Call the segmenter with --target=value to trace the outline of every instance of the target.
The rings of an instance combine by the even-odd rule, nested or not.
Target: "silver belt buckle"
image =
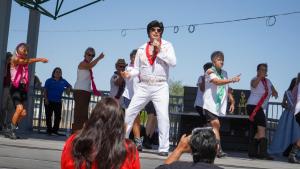
[[[150,78],[149,80],[149,84],[152,85],[154,85],[156,81],[156,79],[154,78]]]

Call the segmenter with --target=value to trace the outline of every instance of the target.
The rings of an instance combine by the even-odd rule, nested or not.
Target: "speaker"
[[[183,108],[183,112],[187,113],[188,112],[195,112],[194,104],[196,97],[197,91],[197,87],[192,87],[184,86],[184,90],[183,103],[184,104]]]
[[[222,148],[225,150],[245,151],[249,150],[248,149],[249,137],[249,130],[250,124],[248,118],[240,117],[242,118],[236,118],[222,117],[224,118],[219,118],[221,126],[220,131]]]
[[[247,151],[248,147],[249,139],[249,128],[250,124],[248,119],[243,117],[237,118],[239,117],[221,117],[219,118],[221,125],[220,131],[222,148],[225,150],[246,151]],[[194,128],[199,127],[200,127],[200,120],[201,120],[199,115],[195,113],[182,113],[178,119],[179,125],[178,132],[177,143],[179,142],[182,135],[185,134],[189,135]]]

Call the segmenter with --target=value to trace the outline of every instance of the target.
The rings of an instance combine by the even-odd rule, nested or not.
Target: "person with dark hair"
[[[125,79],[126,84],[125,87],[123,94],[123,103],[122,107],[125,109],[127,109],[134,94],[135,87],[136,83],[140,82],[138,77],[133,77],[135,78]],[[130,56],[130,61],[129,65],[124,69],[129,72],[133,70],[134,66],[134,62],[137,51],[137,49],[135,49],[131,51]]]
[[[169,89],[168,85],[169,67],[176,65],[176,58],[173,46],[171,43],[162,39],[163,31],[164,30],[163,23],[155,20],[151,22],[147,25],[147,33],[150,41],[146,43],[139,48],[136,55],[133,71],[129,72],[125,71],[121,74],[124,78],[128,78],[132,77],[139,76],[141,82],[137,84],[137,88],[131,101],[126,113],[125,121],[127,124],[126,136],[128,137],[133,125],[133,123],[137,115],[145,106],[149,101],[152,101],[157,112],[159,133],[159,155],[166,156],[168,155],[169,147],[169,127],[170,129],[168,108],[169,104]]]
[[[232,83],[239,82],[240,78],[240,74],[232,78],[228,78],[226,71],[222,69],[224,62],[224,53],[220,51],[216,51],[211,54],[211,59],[213,66],[205,72],[205,90],[203,96],[204,103],[203,106],[203,110],[205,117],[207,121],[212,127],[217,139],[218,145],[217,157],[220,158],[226,156],[226,153],[224,153],[221,146],[220,135],[220,125],[219,116],[226,116],[228,97],[231,104],[230,103],[229,111],[232,112],[234,111],[234,106],[235,102],[230,89],[229,88],[229,84]]]
[[[35,73],[34,78],[34,88],[37,89],[41,89],[42,85],[42,83],[37,75]]]
[[[116,99],[109,97],[103,97],[96,105],[92,112],[91,117],[87,121],[83,127],[83,129],[69,137],[64,146],[61,157],[61,169],[130,169],[140,169],[140,163],[138,151],[136,149],[134,144],[129,140],[125,139],[125,130],[126,126],[124,122],[124,113]]]
[[[188,169],[220,169],[222,168],[213,164],[216,156],[218,144],[214,133],[211,127],[205,127],[201,128],[195,128],[191,135],[187,136],[184,134],[181,138],[179,143],[176,148],[164,162],[164,164],[155,169],[183,169],[181,168]],[[193,158],[193,162],[178,161],[183,153],[191,153]]]
[[[198,78],[197,85],[197,93],[194,105],[195,109],[199,114],[200,118],[200,126],[202,127],[206,125],[207,123],[206,117],[205,116],[203,112],[203,102],[204,104],[203,97],[203,93],[205,90],[205,77],[206,76],[202,75]],[[212,64],[213,63],[209,62],[203,65],[204,74],[210,67],[211,69],[212,65]]]
[[[134,91],[136,87],[136,85],[139,81],[139,79],[138,77],[135,77],[131,78],[125,78],[126,86],[125,84],[125,89],[123,95],[123,97],[122,106],[125,111],[128,107],[134,94]],[[135,119],[133,125],[132,132],[133,130],[134,141],[138,150],[138,151],[142,151],[142,146],[143,138],[141,137],[140,130],[140,115],[138,114]],[[130,62],[129,66],[127,66],[125,70],[129,72],[131,72],[134,68],[134,62],[137,51],[137,49],[135,49],[131,51],[130,56]]]
[[[300,73],[298,73],[296,84],[293,90],[296,94],[296,98],[295,110],[294,112],[295,118],[299,126],[297,127],[300,127]],[[294,143],[288,157],[288,161],[291,163],[296,163],[300,164],[300,160],[298,160],[296,156],[300,151],[300,139],[298,138]],[[299,133],[299,130],[298,131]]]
[[[82,128],[84,123],[87,121],[88,117],[88,109],[91,96],[91,85],[92,87],[92,91],[95,95],[100,96],[100,92],[98,91],[94,82],[94,80],[92,68],[97,65],[97,64],[100,60],[104,58],[104,54],[100,52],[99,56],[94,59],[95,55],[95,49],[91,47],[88,47],[85,51],[84,56],[84,60],[79,63],[77,71],[77,79],[74,86],[74,90],[73,92],[75,104],[74,111],[74,121],[72,125],[72,133],[74,133]]]
[[[6,60],[5,69],[3,73],[4,74],[3,85],[3,91],[2,104],[2,108],[0,118],[0,124],[1,130],[6,131],[6,130],[8,126],[11,123],[10,118],[11,120],[11,115],[13,111],[13,105],[10,94],[10,90],[11,80],[10,71],[11,59],[13,55],[9,52],[7,52],[6,55]]]
[[[296,90],[292,90],[295,88],[297,78],[293,78],[288,89],[287,90],[284,94],[284,95],[282,103],[282,107],[286,109],[282,112],[282,113],[280,118],[270,146],[268,152],[271,154],[277,154],[282,153],[288,151],[288,153],[290,149],[288,150],[289,146],[296,142],[300,137],[300,127],[297,123],[294,114],[295,106],[297,98]]]
[[[125,61],[124,59],[118,59],[115,65],[116,70],[112,76],[110,82],[110,96],[118,100],[122,106],[122,100],[123,102],[122,96],[125,89],[125,87],[126,83],[124,79],[120,74],[121,72],[125,70],[126,66],[128,65]]]
[[[28,45],[24,43],[19,43],[21,44],[17,45],[16,50],[11,60],[10,70],[11,80],[10,94],[14,105],[16,110],[12,117],[10,128],[9,128],[6,136],[12,139],[16,139],[18,138],[15,133],[17,126],[21,120],[22,119],[26,116],[27,112],[25,107],[25,103],[27,99],[27,93],[29,89],[29,73],[28,69],[30,64],[38,62],[48,63],[48,59],[44,58],[31,58],[27,56],[29,50]]]
[[[257,76],[252,79],[250,83],[251,87],[251,92],[247,102],[247,111],[249,115],[250,125],[250,135],[249,133],[250,140],[248,152],[248,156],[251,158],[257,158],[262,159],[273,160],[273,158],[268,154],[267,149],[266,129],[266,117],[263,109],[266,109],[268,101],[271,95],[277,99],[278,95],[276,90],[271,82],[267,77],[267,73],[268,67],[266,63],[262,63],[257,65]]]
[[[59,126],[61,119],[62,100],[62,95],[65,89],[66,89],[67,94],[69,94],[72,87],[62,76],[62,71],[60,67],[57,67],[53,70],[51,78],[47,79],[45,83],[44,90],[44,101],[46,118],[47,134],[49,135],[53,134],[60,135],[62,135],[58,133]],[[55,116],[54,120],[54,124],[52,128],[52,117],[53,111]]]

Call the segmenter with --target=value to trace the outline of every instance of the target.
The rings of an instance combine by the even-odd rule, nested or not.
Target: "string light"
[[[173,28],[175,34],[177,34],[179,31],[179,27],[178,26],[174,26],[174,30]]]
[[[269,16],[266,20],[266,24],[267,26],[271,26],[275,25],[276,21],[276,16]]]
[[[219,24],[237,22],[239,22],[251,20],[266,19],[266,26],[274,26],[277,20],[278,15],[279,16],[285,16],[289,15],[300,14],[300,11],[294,11],[296,12],[291,12],[278,14],[263,16],[245,18],[229,20],[219,21],[208,22],[202,23],[183,25],[175,25],[165,26],[165,29],[173,29],[173,33],[177,34],[181,28],[187,27],[189,33],[194,33],[196,29],[196,27],[208,25]],[[106,32],[119,31],[121,32],[121,36],[124,37],[127,35],[127,31],[135,31],[146,30],[145,26],[140,28],[130,28],[110,29],[103,29],[83,30],[42,30],[39,32],[46,32],[50,33],[52,32],[56,33],[67,32]],[[12,31],[23,32],[27,30],[22,30],[12,29]]]

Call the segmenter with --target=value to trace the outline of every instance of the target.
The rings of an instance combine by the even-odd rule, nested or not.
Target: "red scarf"
[[[101,96],[101,93],[97,90],[94,80],[93,73],[92,69],[89,69],[91,80],[92,84],[91,82],[92,88],[94,95],[99,96]],[[87,60],[84,60],[84,62],[89,63]]]
[[[16,71],[15,76],[13,81],[12,82],[13,86],[16,88],[18,88],[20,84],[21,80],[23,81],[21,82],[25,84],[25,91],[27,92],[29,87],[29,83],[28,68],[28,64],[19,64],[15,67]],[[27,57],[24,55],[20,55],[17,53],[16,52],[16,57],[19,58],[24,59]]]
[[[254,120],[254,118],[257,112],[261,107],[263,104],[265,100],[268,96],[268,90],[267,81],[265,78],[261,80],[265,90],[265,92],[261,98],[260,99],[258,103],[252,113],[250,114],[249,119],[252,123]]]
[[[152,65],[153,65],[158,53],[159,52],[154,51],[152,58],[151,55],[149,51],[149,48],[151,44],[151,42],[149,41],[146,46],[146,55],[151,66]],[[161,44],[161,39],[160,41],[160,46]]]

